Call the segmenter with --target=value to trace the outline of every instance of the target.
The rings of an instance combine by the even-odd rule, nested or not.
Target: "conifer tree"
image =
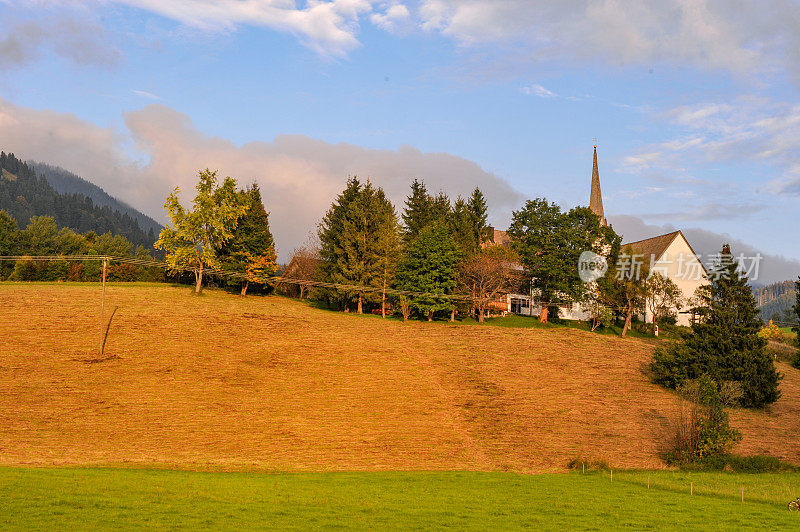
[[[260,189],[255,182],[250,188],[234,192],[246,207],[246,211],[239,219],[231,238],[219,248],[218,253],[222,266],[226,269],[247,274],[247,278],[240,282],[242,296],[246,295],[251,280],[264,284],[268,278],[273,276],[277,270],[276,255],[273,236],[269,226],[269,214],[264,207]],[[221,189],[220,194],[226,195],[231,192],[226,189]]]
[[[459,196],[454,203],[452,209],[447,225],[453,238],[459,247],[463,259],[472,255],[476,250],[474,234],[471,214],[467,202]]]
[[[433,220],[433,206],[434,200],[427,191],[424,182],[415,179],[411,186],[411,194],[406,198],[405,207],[402,217],[404,228],[404,239],[406,243],[410,243],[421,231],[425,227]]]
[[[800,369],[800,275],[797,281],[795,281],[796,302],[792,309],[795,315],[795,319],[797,324],[793,329],[796,335],[795,341],[798,348],[798,352],[793,362],[794,367]]]
[[[742,390],[741,405],[748,407],[760,407],[774,402],[781,396],[778,387],[781,377],[775,369],[771,355],[766,350],[767,341],[758,336],[762,323],[758,316],[758,307],[747,278],[733,259],[729,246],[725,244],[716,264],[709,273],[710,284],[698,293],[700,320],[692,325],[692,331],[684,336],[680,342],[664,349],[657,350],[651,365],[656,381],[673,388],[688,380],[695,379],[706,374],[718,383],[733,381],[740,383]]]
[[[453,294],[456,288],[457,267],[460,256],[458,247],[450,235],[446,227],[441,224],[433,223],[424,228],[408,247],[404,256],[399,263],[394,284],[398,289],[433,294]],[[438,297],[434,296],[415,296],[411,298],[410,305],[429,321],[433,320],[434,314],[439,311],[452,310],[454,304],[447,298]]]
[[[473,191],[468,201],[468,208],[476,250],[490,237],[487,232],[488,228],[487,222],[488,220],[488,208],[485,196],[477,186]]]

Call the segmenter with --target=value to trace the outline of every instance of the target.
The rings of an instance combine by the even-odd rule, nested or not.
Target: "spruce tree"
[[[458,247],[443,224],[433,223],[424,228],[408,247],[404,256],[398,265],[395,281],[395,287],[401,290],[445,295],[455,293],[457,269],[460,256]],[[412,296],[410,305],[431,322],[436,311],[453,310],[453,302],[448,298],[429,296]]]
[[[718,383],[738,382],[742,389],[741,405],[748,407],[759,407],[773,403],[781,396],[778,387],[781,377],[775,369],[771,355],[766,350],[767,341],[757,335],[763,323],[758,317],[758,307],[747,278],[732,257],[729,246],[725,244],[717,262],[709,273],[710,284],[698,293],[700,318],[692,327],[692,331],[684,336],[680,342],[664,349],[657,350],[651,367],[656,381],[673,388],[686,381],[707,375]]]
[[[459,247],[463,258],[470,256],[475,252],[477,248],[474,236],[471,214],[467,202],[460,197],[458,197],[453,206],[447,225],[452,236]]]
[[[473,191],[468,201],[468,208],[475,247],[476,250],[489,238],[488,231],[488,208],[485,196],[477,186]]]
[[[793,362],[794,367],[800,369],[800,275],[797,281],[795,281],[796,302],[792,309],[794,313],[795,323],[797,324],[792,330],[796,333],[795,343],[798,348],[798,352]]]
[[[433,220],[433,206],[434,200],[427,191],[424,182],[415,179],[411,186],[411,194],[406,198],[405,207],[402,217],[404,228],[404,239],[406,243],[410,243],[420,232],[425,227]]]

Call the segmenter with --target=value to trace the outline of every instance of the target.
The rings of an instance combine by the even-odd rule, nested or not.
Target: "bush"
[[[676,428],[672,448],[666,455],[667,463],[674,464],[694,463],[710,457],[727,455],[734,444],[741,439],[741,434],[730,426],[728,415],[723,408],[726,401],[732,402],[739,399],[735,385],[719,385],[706,374],[700,378],[688,381],[679,386],[679,391],[685,400]]]
[[[716,471],[730,471],[736,473],[759,473],[785,471],[795,471],[797,467],[781,462],[777,457],[759,455],[751,456],[743,456],[727,454],[706,457],[692,464],[684,464],[683,468]]]

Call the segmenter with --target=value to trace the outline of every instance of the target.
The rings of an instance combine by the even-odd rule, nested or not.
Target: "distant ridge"
[[[760,309],[760,316],[766,321],[773,318],[777,313],[780,322],[794,321],[786,315],[795,303],[795,285],[793,281],[788,280],[782,282],[774,283],[763,287],[753,288],[753,291]]]
[[[81,187],[83,192],[59,192],[44,175],[37,175],[36,169],[11,154],[0,151],[0,210],[4,210],[14,218],[20,228],[25,228],[33,216],[51,216],[59,227],[68,228],[79,233],[94,232],[98,234],[110,233],[123,236],[135,246],[151,248],[161,227],[151,219],[105,193],[99,188],[73,175],[64,177],[68,172],[61,170],[61,187]],[[97,205],[91,196],[84,195],[83,191],[89,192],[100,199]],[[138,222],[141,217],[147,225],[145,230]],[[56,176],[55,167],[51,167],[50,176]]]
[[[37,175],[43,175],[49,184],[60,194],[80,194],[91,199],[96,206],[105,206],[128,215],[138,222],[143,231],[148,232],[152,229],[154,234],[158,234],[162,228],[161,224],[127,204],[106,193],[103,189],[81,177],[60,167],[36,161],[27,161],[27,165],[33,169]]]

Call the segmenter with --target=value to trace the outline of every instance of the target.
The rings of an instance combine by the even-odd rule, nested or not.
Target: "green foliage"
[[[270,230],[269,221],[269,215],[264,206],[260,191],[257,184],[253,184],[250,188],[233,192],[246,209],[237,222],[231,237],[217,248],[217,254],[223,269],[240,272],[249,276],[248,281],[232,280],[228,283],[241,285],[243,295],[246,293],[250,279],[263,285],[267,283],[267,279],[273,276],[277,270],[276,255],[273,236]],[[230,196],[230,191],[221,189],[218,194],[222,196]],[[231,186],[226,181],[225,186]]]
[[[206,169],[199,172],[199,180],[196,186],[197,193],[192,203],[193,210],[186,210],[180,203],[178,186],[167,198],[164,205],[171,222],[171,226],[164,228],[154,246],[158,249],[166,251],[166,261],[173,269],[186,268],[194,268],[197,292],[202,291],[203,270],[210,268],[217,269],[222,266],[217,252],[226,242],[232,238],[238,221],[247,209],[247,204],[236,192],[236,181],[227,176],[222,184],[218,185],[217,172]]]
[[[714,455],[704,457],[693,464],[689,464],[691,469],[695,469],[711,471],[730,471],[734,473],[740,473],[753,474],[786,471],[797,471],[796,467],[784,463],[776,457],[760,455],[748,456],[743,456],[728,454]]]
[[[354,177],[348,180],[347,188],[337,197],[321,223],[319,230],[321,264],[320,271],[323,280],[333,283],[385,288],[390,284],[399,251],[399,226],[394,208],[381,189],[367,182],[364,186]],[[377,297],[373,291],[341,290],[333,294],[346,309],[350,300],[357,300],[359,313],[365,301],[384,301],[384,296]]]
[[[775,402],[780,396],[778,385],[781,377],[775,369],[772,358],[766,349],[767,341],[758,335],[761,325],[755,300],[746,278],[738,268],[726,245],[717,265],[710,271],[711,284],[699,292],[696,303],[700,318],[692,327],[691,332],[684,335],[681,341],[673,345],[656,350],[651,367],[655,382],[674,388],[683,382],[707,374],[717,382],[733,381],[741,384],[743,393],[741,403],[745,407],[758,407]]]
[[[795,340],[798,352],[793,362],[793,367],[800,369],[800,275],[797,281],[795,281],[796,302],[792,309],[795,315],[798,325],[792,328],[792,330],[795,334]]]
[[[653,321],[655,325],[674,316],[675,309],[680,310],[683,305],[683,294],[680,288],[670,279],[658,272],[652,272],[646,281],[646,304],[651,313]]]
[[[725,411],[720,387],[709,375],[703,375],[697,379],[683,382],[677,390],[689,403],[689,411],[683,410],[677,425],[672,449],[667,456],[667,463],[693,463],[708,457],[727,455],[735,443],[741,439],[741,434],[730,426],[728,415]]]
[[[82,194],[72,193],[59,194],[51,185],[44,176],[38,176],[33,168],[13,155],[0,152],[0,170],[5,177],[0,178],[0,210],[4,210],[21,226],[34,217],[52,217],[57,227],[67,227],[78,233],[93,231],[100,233],[112,233],[124,236],[135,245],[139,244],[150,246],[154,240],[152,225],[145,231],[134,216],[124,208],[117,209],[107,206],[99,206],[91,199]]]
[[[458,247],[448,232],[446,227],[440,224],[431,224],[424,228],[408,247],[398,266],[394,287],[404,290],[434,294],[451,294],[455,292],[457,270],[460,254]],[[450,299],[431,296],[416,296],[411,298],[411,307],[430,320],[436,312],[453,309],[453,303]]]
[[[532,278],[533,287],[537,292],[542,301],[552,304],[582,301],[587,298],[590,287],[580,279],[577,265],[582,251],[593,251],[599,255],[615,257],[619,249],[620,237],[609,227],[602,227],[596,215],[584,207],[577,207],[566,213],[562,212],[558,205],[541,198],[526,202],[522,209],[513,212],[513,219],[508,231],[514,251],[518,254],[527,272]],[[545,312],[542,322],[547,319]]]
[[[406,198],[405,207],[402,217],[404,228],[404,239],[406,243],[409,243],[418,236],[422,229],[431,223],[435,218],[433,205],[434,201],[433,197],[429,194],[423,182],[415,179],[411,186],[411,194]]]

